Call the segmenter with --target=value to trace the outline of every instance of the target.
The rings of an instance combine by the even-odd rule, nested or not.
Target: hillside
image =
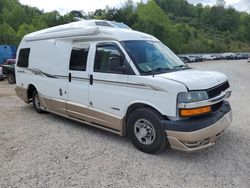
[[[99,9],[94,12],[88,13],[74,10],[62,16],[56,11],[46,13],[34,7],[25,6],[20,4],[18,0],[0,0],[0,44],[18,44],[23,36],[28,33],[45,28],[74,21],[73,17],[81,17],[87,19],[95,18],[113,20],[125,23],[134,29],[152,34],[158,38],[177,53],[191,53],[214,52],[231,52],[250,51],[250,14],[243,12],[239,12],[232,8],[202,6],[201,4],[193,5],[184,0],[152,0],[145,4],[140,3],[136,6],[129,0],[119,9],[111,8]]]

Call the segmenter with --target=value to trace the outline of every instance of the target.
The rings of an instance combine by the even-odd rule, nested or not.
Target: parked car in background
[[[233,53],[223,53],[222,55],[223,59],[228,60],[234,60],[236,55]]]
[[[185,63],[199,62],[203,62],[204,60],[203,56],[198,54],[186,54],[184,55],[178,55],[179,58]]]
[[[188,57],[195,59],[194,60],[194,62],[200,62],[204,61],[203,57],[199,55],[189,55]]]
[[[208,61],[211,60],[221,60],[222,59],[220,55],[218,54],[206,54],[202,56],[204,60]]]
[[[213,58],[211,54],[205,54],[204,56],[203,54],[203,58],[205,61],[212,60],[213,60]]]
[[[15,75],[15,64],[16,60],[14,59],[8,59],[2,66],[2,73],[5,77],[6,76],[7,79],[10,84],[14,84],[16,82]]]
[[[248,59],[248,62],[250,62],[250,56]]]
[[[189,59],[186,57],[178,57],[180,58],[182,62],[187,63],[189,62]]]
[[[194,59],[189,57],[190,56],[182,55],[177,56],[185,63],[189,63],[194,62],[196,61]]]
[[[196,58],[193,56],[188,55],[187,57],[192,61],[190,62],[196,62]]]
[[[16,59],[7,59],[4,63],[3,65],[12,65],[16,63]]]
[[[246,53],[238,53],[240,54],[236,54],[235,57],[236,60],[247,59],[249,58],[249,55]]]

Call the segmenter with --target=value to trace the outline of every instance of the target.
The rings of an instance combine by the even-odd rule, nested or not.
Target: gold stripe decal
[[[165,90],[156,86],[153,86],[149,84],[139,83],[132,83],[122,82],[112,81],[106,80],[94,79],[94,83],[104,84],[108,84],[116,86],[126,87],[142,89],[145,89],[159,91],[165,91]],[[43,72],[42,71],[38,69],[26,68],[26,70],[31,71],[33,74],[38,75],[45,77],[59,79],[68,79],[68,76],[60,75],[53,75]],[[74,76],[70,79],[75,80],[89,82],[89,78],[75,77]]]

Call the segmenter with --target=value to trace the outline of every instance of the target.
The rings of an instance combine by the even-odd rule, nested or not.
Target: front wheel
[[[41,109],[41,105],[39,95],[36,89],[35,91],[34,89],[32,97],[33,106],[36,112],[41,113],[45,112]]]
[[[160,123],[163,118],[156,111],[146,108],[142,108],[136,110],[129,115],[127,123],[129,136],[132,142],[137,149],[146,153],[155,153],[161,151],[166,145],[166,135],[164,131],[161,127]]]

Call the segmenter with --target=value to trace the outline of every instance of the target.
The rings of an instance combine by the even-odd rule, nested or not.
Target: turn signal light
[[[180,111],[180,115],[184,117],[193,116],[199,115],[211,112],[211,106],[207,106],[205,107],[196,108],[190,109],[181,109]]]

